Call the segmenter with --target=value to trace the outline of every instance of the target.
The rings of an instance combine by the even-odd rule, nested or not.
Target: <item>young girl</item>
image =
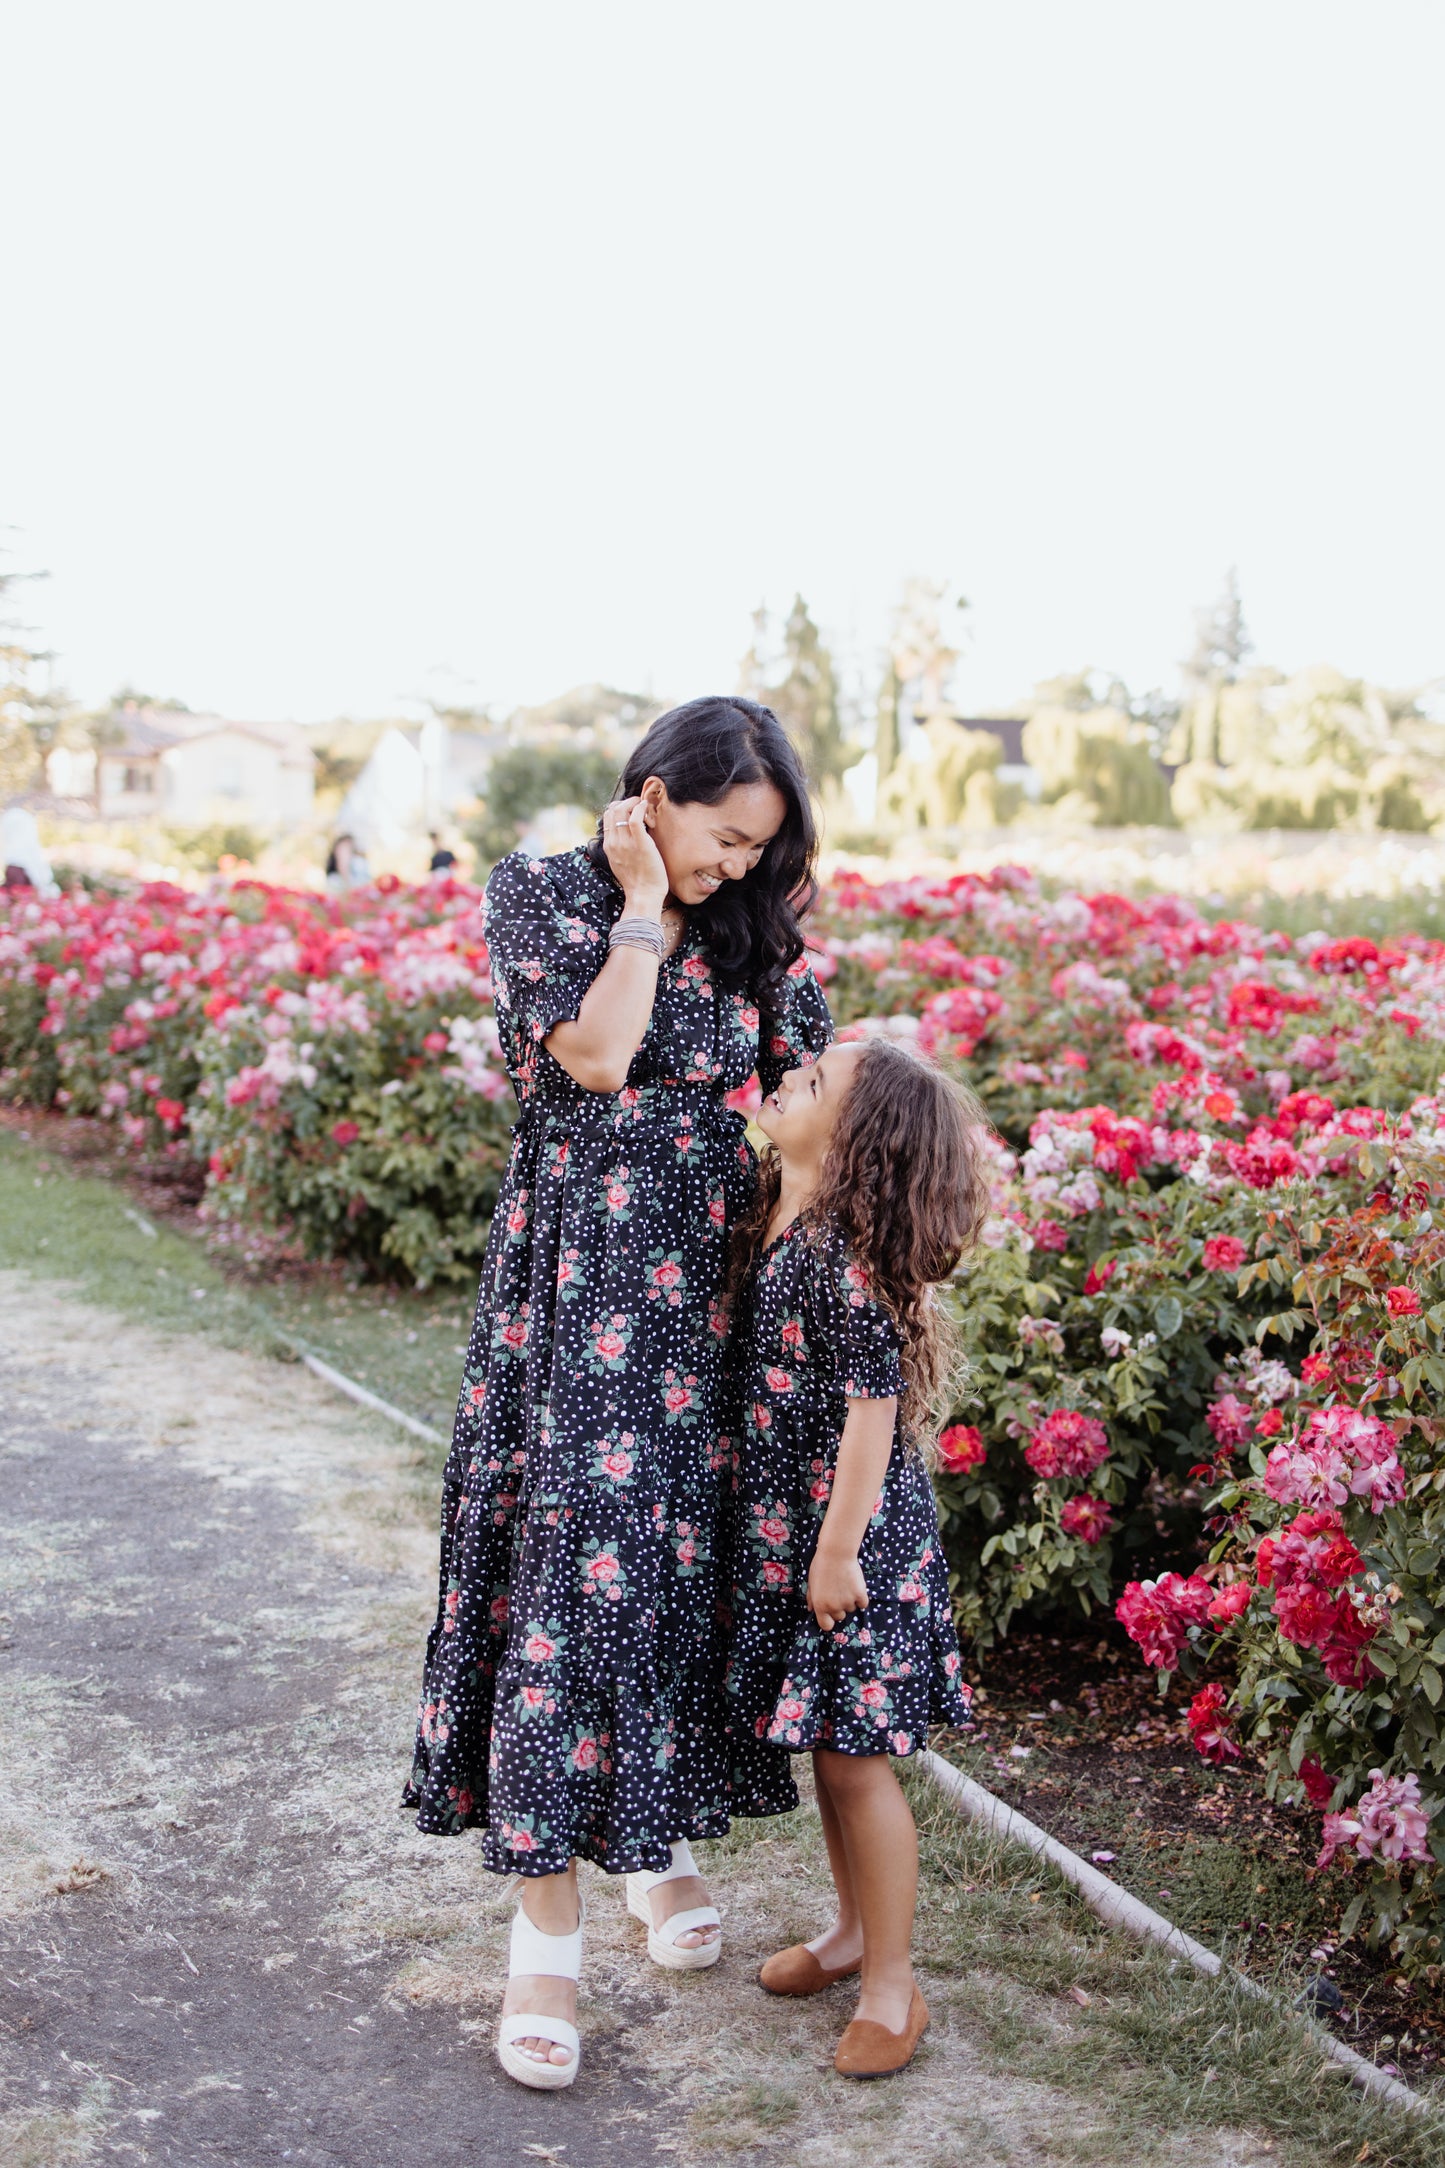
[[[732,1615],[728,1684],[734,1812],[761,1816],[797,1806],[788,1756],[809,1750],[839,1910],[822,1936],[769,1957],[758,1978],[772,1994],[808,1995],[861,1970],[860,2002],[834,2057],[838,2072],[858,2079],[887,2076],[909,2063],[929,2019],[909,1958],[917,1879],[917,1833],[889,1759],[924,1747],[929,1725],[969,1721],[930,1479],[919,1448],[950,1369],[947,1322],[932,1293],[975,1241],[988,1201],[981,1149],[988,1127],[976,1104],[940,1072],[887,1041],[832,1045],[814,1065],[788,1071],[757,1117],[774,1148],[763,1164],[758,1205],[737,1232],[732,1275],[736,1477],[728,1537]]]

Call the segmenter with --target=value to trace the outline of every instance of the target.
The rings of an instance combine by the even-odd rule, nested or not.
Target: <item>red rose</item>
[[[1114,1527],[1114,1516],[1108,1503],[1090,1494],[1081,1494],[1068,1500],[1061,1510],[1060,1521],[1063,1531],[1091,1545],[1101,1543]]]
[[[966,1424],[953,1424],[944,1430],[938,1441],[938,1458],[941,1467],[948,1473],[959,1474],[983,1464],[986,1458],[986,1451],[979,1428]]]
[[[1238,1238],[1230,1235],[1214,1236],[1206,1241],[1203,1248],[1202,1262],[1205,1270],[1222,1272],[1236,1271],[1244,1264],[1248,1253],[1246,1244]]]
[[[334,1142],[343,1147],[348,1147],[358,1139],[361,1133],[358,1123],[345,1118],[332,1126],[331,1135]]]
[[[1421,1300],[1417,1291],[1405,1285],[1396,1285],[1387,1288],[1385,1296],[1386,1307],[1391,1317],[1419,1315],[1421,1310]]]
[[[1317,1808],[1326,1808],[1334,1795],[1334,1781],[1323,1768],[1317,1757],[1308,1755],[1301,1762],[1299,1772],[1309,1804]]]

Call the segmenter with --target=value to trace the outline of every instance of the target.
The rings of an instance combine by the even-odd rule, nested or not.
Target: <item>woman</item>
[[[633,1876],[628,1903],[648,1920],[650,1954],[679,1969],[716,1961],[717,1924],[686,1843],[728,1826],[715,1535],[721,1474],[732,1447],[718,1436],[719,1297],[729,1228],[751,1199],[755,1161],[725,1096],[758,1069],[765,1090],[829,1043],[832,1022],[804,955],[799,913],[812,901],[816,839],[801,763],[771,711],[740,699],[707,697],[663,715],[635,750],[592,844],[542,860],[514,852],[489,879],[486,920],[499,1030],[521,1112],[489,1242],[444,1487],[440,1608],[428,1645],[415,1762],[406,1800],[428,1833],[482,1826],[487,1867],[524,1876],[499,2052],[511,2075],[542,2088],[570,2084],[579,2063],[573,2015],[581,1936],[575,1859]]]

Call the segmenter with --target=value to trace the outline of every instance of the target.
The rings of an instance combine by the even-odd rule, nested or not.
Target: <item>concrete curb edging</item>
[[[316,1375],[338,1391],[431,1444],[443,1445],[448,1442],[442,1433],[392,1405],[334,1368],[295,1342],[290,1342],[295,1348],[298,1359]]]
[[[927,1775],[962,1818],[985,1825],[997,1835],[1023,1846],[1052,1865],[1107,1925],[1172,1950],[1206,1976],[1225,1977],[1254,1999],[1271,2002],[1268,1992],[1130,1893],[932,1750],[924,1750],[919,1758]],[[1361,2089],[1405,2109],[1433,2116],[1440,2112],[1435,2104],[1377,2066],[1300,2012],[1325,2057],[1339,2065]]]

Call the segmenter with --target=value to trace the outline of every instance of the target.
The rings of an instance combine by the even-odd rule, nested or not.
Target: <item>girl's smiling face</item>
[[[759,1129],[776,1145],[784,1160],[797,1164],[820,1163],[828,1147],[839,1110],[858,1059],[865,1050],[866,1041],[829,1046],[816,1063],[786,1072],[775,1092],[763,1101],[756,1118]]]

